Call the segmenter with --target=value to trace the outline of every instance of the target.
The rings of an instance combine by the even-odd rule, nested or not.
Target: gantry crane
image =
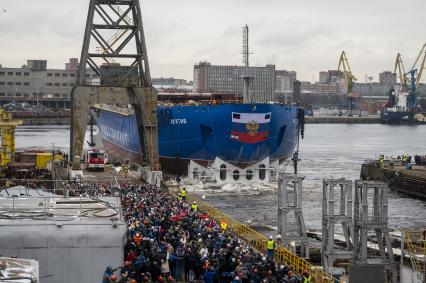
[[[1,157],[0,164],[0,168],[5,168],[9,163],[13,161],[15,153],[15,131],[16,127],[23,124],[23,120],[17,120],[12,118],[12,114],[7,112],[0,108],[0,126],[1,142],[0,159]]]
[[[106,43],[104,41],[104,45],[97,47],[96,49],[98,53],[105,54],[112,50],[113,47],[114,49],[119,42],[127,33],[128,36],[130,32],[127,30],[117,30],[109,39]],[[115,5],[109,4],[111,5],[108,5],[112,12],[120,18],[125,24],[129,25],[133,25],[133,19],[128,16],[129,11],[131,10],[124,11],[121,9],[119,5]],[[114,59],[114,58],[103,57],[102,59],[104,60],[106,64],[112,64],[117,63]],[[106,16],[105,12],[103,15]]]
[[[359,98],[359,94],[357,94],[353,93],[353,89],[354,83],[357,79],[356,78],[352,73],[345,51],[342,51],[339,61],[338,68],[339,71],[343,71],[344,83],[345,88],[344,95],[347,97],[348,101],[348,115],[351,116],[353,115],[352,110],[354,106],[354,100],[355,98]]]

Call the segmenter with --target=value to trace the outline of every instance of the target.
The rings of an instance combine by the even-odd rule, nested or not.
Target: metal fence
[[[3,194],[7,194],[4,190],[10,188],[22,186],[28,189],[42,190],[50,193],[62,195],[64,194],[64,190],[68,190],[71,196],[79,196],[78,191],[78,187],[84,187],[84,192],[105,192],[105,196],[108,196],[111,192],[111,188],[119,188],[123,184],[133,183],[131,179],[122,179],[111,178],[107,179],[103,179],[102,181],[96,180],[83,180],[85,181],[78,180],[54,180],[32,179],[0,179],[0,192],[3,191]]]

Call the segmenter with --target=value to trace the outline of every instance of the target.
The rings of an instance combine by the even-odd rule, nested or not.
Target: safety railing
[[[260,252],[265,253],[266,249],[267,237],[251,228],[247,225],[243,224],[198,198],[192,195],[187,197],[190,202],[196,201],[201,211],[208,214],[217,221],[225,221],[227,224],[227,229],[237,236],[241,239],[244,240],[254,248]],[[319,267],[313,265],[304,259],[298,256],[289,250],[281,246],[276,246],[274,257],[275,255],[275,260],[281,264],[291,265],[294,271],[301,274],[306,271],[309,272],[314,281],[310,282],[338,282],[332,275],[327,273]],[[341,278],[339,282],[348,282],[346,278]]]
[[[134,110],[131,108],[115,106],[116,105],[102,104],[96,104],[92,106],[95,108],[97,108],[107,110],[125,115],[130,115]]]
[[[81,195],[85,196],[94,194],[101,196],[109,196],[112,192],[113,189],[118,189],[122,186],[134,181],[133,179],[129,178],[130,179],[115,178],[112,175],[111,178],[105,178],[101,181],[95,180],[58,180],[28,179],[8,179],[0,178],[0,197],[7,197],[13,195],[15,191],[13,187],[18,187],[20,193],[24,196],[30,194],[30,190],[35,190],[32,194],[36,194],[44,192],[60,195],[64,195],[66,191],[69,197],[77,197]]]
[[[424,240],[426,233],[425,231],[403,231],[404,244],[405,244],[407,248],[406,251],[408,252],[413,269],[419,272],[426,272],[426,240]],[[418,259],[422,257],[422,260]]]

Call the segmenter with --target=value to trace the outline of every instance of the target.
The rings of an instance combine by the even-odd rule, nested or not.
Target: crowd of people
[[[303,275],[295,273],[291,265],[278,265],[274,260],[270,250],[267,255],[259,254],[247,244],[229,232],[225,223],[219,223],[198,209],[197,203],[189,203],[186,199],[186,190],[177,197],[164,189],[144,184],[138,185],[129,183],[121,186],[123,215],[128,226],[127,243],[125,250],[125,260],[123,266],[117,267],[108,266],[105,270],[101,283],[120,282],[124,283],[179,282],[232,283],[250,283],[298,282],[303,283],[311,282],[311,277],[306,271]],[[104,184],[85,185],[77,184],[72,186],[72,193],[76,195],[95,196],[110,194],[109,188]]]
[[[379,156],[378,163],[380,167],[384,167],[385,163],[385,160],[388,160],[390,164],[396,163],[394,162],[397,161],[401,163],[401,165],[405,166],[407,170],[412,170],[413,166],[413,165],[420,166],[426,166],[426,156],[415,155],[413,156],[407,154],[403,154],[396,157],[386,157],[383,154]]]

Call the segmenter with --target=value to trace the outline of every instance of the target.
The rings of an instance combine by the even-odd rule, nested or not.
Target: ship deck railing
[[[97,108],[106,110],[122,114],[126,115],[130,115],[133,111],[133,109],[128,107],[122,107],[113,105],[105,104],[95,104],[94,107]]]

